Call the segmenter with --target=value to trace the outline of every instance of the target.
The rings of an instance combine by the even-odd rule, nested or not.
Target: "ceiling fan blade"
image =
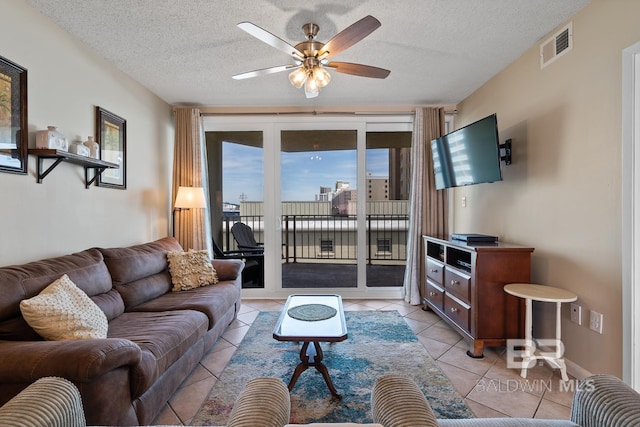
[[[368,15],[345,29],[336,35],[323,46],[318,53],[318,57],[323,58],[328,58],[341,52],[363,39],[382,25],[375,17]]]
[[[390,70],[388,70],[372,66],[345,62],[330,62],[325,66],[333,69],[337,72],[353,75],[365,77],[384,79],[390,74]]]
[[[296,48],[273,34],[249,22],[242,22],[236,25],[241,29],[258,39],[269,45],[290,55],[298,59],[304,59],[304,55]]]
[[[281,66],[277,66],[263,69],[255,70],[248,72],[243,73],[232,76],[232,78],[238,80],[262,76],[275,73],[294,69],[300,67],[300,65],[285,65]]]

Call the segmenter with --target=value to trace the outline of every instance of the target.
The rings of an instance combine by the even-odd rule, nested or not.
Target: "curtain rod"
[[[346,116],[361,116],[365,115],[376,116],[382,116],[415,115],[415,108],[430,107],[440,107],[444,108],[446,114],[456,114],[457,110],[455,105],[442,105],[440,106],[398,106],[396,111],[393,106],[387,110],[373,110],[369,111],[365,108],[364,110],[335,110],[327,109],[301,110],[295,107],[281,107],[281,109],[264,109],[261,111],[252,111],[251,109],[243,107],[200,107],[200,115],[204,117],[209,116],[293,116],[298,115],[314,116],[323,115]],[[173,111],[179,108],[190,108],[187,106],[174,106]],[[199,108],[194,106],[193,108]]]
[[[384,112],[366,112],[344,111],[317,111],[312,111],[271,112],[201,112],[201,116],[226,116],[259,115],[270,116],[305,115],[313,116],[322,115],[346,115],[350,116],[367,115],[385,116],[386,115],[413,115],[416,113],[412,111]]]

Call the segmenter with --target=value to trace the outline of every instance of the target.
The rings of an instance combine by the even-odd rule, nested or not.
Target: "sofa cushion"
[[[107,314],[108,320],[124,312],[124,304],[119,296],[112,289],[111,277],[101,254],[97,249],[90,249],[74,254],[51,258],[20,265],[8,266],[0,268],[0,339],[24,341],[43,339],[23,320],[19,307],[20,301],[37,295],[45,288],[64,274],[90,297]],[[104,298],[105,294],[111,294],[109,298]]]
[[[53,340],[106,338],[108,325],[106,316],[97,305],[64,274],[61,278],[52,283],[36,296],[22,301],[20,307],[23,316],[29,325],[41,336],[48,340]]]
[[[98,248],[104,257],[104,261],[108,268],[115,286],[132,282],[168,270],[168,265],[166,255],[167,251],[182,251],[180,244],[173,238],[164,238],[151,242],[127,247],[106,249]]]
[[[170,274],[167,270],[163,272],[125,284],[116,286],[116,289],[123,299],[126,311],[130,311],[132,308],[170,292],[172,286]]]
[[[104,257],[104,261],[112,278],[114,286],[123,298],[125,309],[130,308],[169,292],[171,288],[171,278],[168,271],[168,263],[166,255],[167,251],[182,251],[180,244],[173,238],[164,238],[152,242],[128,247],[114,248],[98,248]]]
[[[142,312],[124,313],[109,323],[108,338],[121,338],[129,340],[138,345],[142,351],[142,360],[134,369],[132,377],[132,392],[136,398],[143,393],[175,362],[206,334],[208,324],[207,317],[200,312],[187,310],[176,310],[165,312]]]
[[[236,259],[213,259],[212,264],[216,271],[217,276],[219,281],[231,281],[235,280],[240,276],[245,264],[242,260]]]
[[[198,288],[181,292],[170,292],[166,294],[140,305],[137,306],[131,310],[145,312],[160,312],[172,310],[195,310],[205,314],[209,320],[208,328],[211,329],[230,308],[234,306],[236,300],[240,299],[240,289],[232,282],[219,282],[217,285]]]
[[[204,250],[196,250],[190,249],[186,252],[180,251],[171,251],[167,252],[167,257],[173,286],[172,291],[175,292],[187,290],[218,283],[218,277],[209,257],[208,251]]]

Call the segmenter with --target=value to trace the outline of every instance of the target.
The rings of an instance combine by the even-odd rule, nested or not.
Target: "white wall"
[[[98,56],[21,0],[2,1],[0,13],[0,55],[28,69],[28,114],[30,147],[34,146],[36,131],[54,124],[71,141],[86,140],[88,135],[94,135],[95,106],[99,106],[127,119],[127,190],[121,190],[84,186],[84,168],[64,162],[50,173],[40,185],[36,181],[36,157],[29,156],[29,175],[0,174],[0,265],[19,263],[81,250],[94,246],[111,247],[144,242],[166,236],[168,229],[169,195],[173,132],[173,124],[170,106]]]
[[[456,128],[497,112],[501,140],[513,138],[513,165],[503,167],[504,181],[454,190],[454,231],[496,234],[503,240],[534,247],[532,281],[568,289],[577,294],[585,317],[582,327],[570,322],[567,304],[563,310],[563,338],[567,359],[589,372],[622,375],[622,325],[621,220],[622,216],[621,133],[622,50],[640,39],[640,2],[633,0],[595,0],[573,18],[573,50],[541,71],[539,64],[539,48],[538,44],[460,104]],[[553,308],[540,304],[536,308],[538,332],[553,336]],[[604,313],[604,333],[600,335],[588,329],[589,309]],[[464,195],[468,206],[462,209],[460,201]]]

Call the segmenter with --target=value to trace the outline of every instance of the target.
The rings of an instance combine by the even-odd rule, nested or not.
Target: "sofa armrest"
[[[219,280],[223,281],[228,280],[235,280],[239,277],[244,267],[244,263],[242,260],[234,259],[213,259],[212,264],[214,267]]]
[[[408,377],[399,375],[386,375],[381,377],[375,382],[371,395],[371,406],[373,421],[388,427],[439,427],[436,417],[422,392],[413,380]]]
[[[580,381],[574,395],[571,413],[571,420],[584,427],[619,427],[635,425],[640,425],[640,394],[624,383],[617,377],[603,374],[591,376]]]
[[[249,381],[233,406],[229,419],[226,425],[228,427],[282,427],[288,424],[290,416],[290,397],[288,387],[278,378],[263,377],[254,379]]]
[[[42,377],[51,376],[57,376],[66,378],[74,382],[89,382],[121,366],[138,364],[141,359],[141,348],[131,341],[124,339],[108,338],[105,339],[67,340],[61,341],[7,341],[0,343],[0,383],[31,383]]]
[[[40,427],[60,426],[77,427],[82,427],[86,425],[80,393],[73,383],[63,378],[51,377],[47,377],[37,380],[0,408],[0,418],[3,426]]]

